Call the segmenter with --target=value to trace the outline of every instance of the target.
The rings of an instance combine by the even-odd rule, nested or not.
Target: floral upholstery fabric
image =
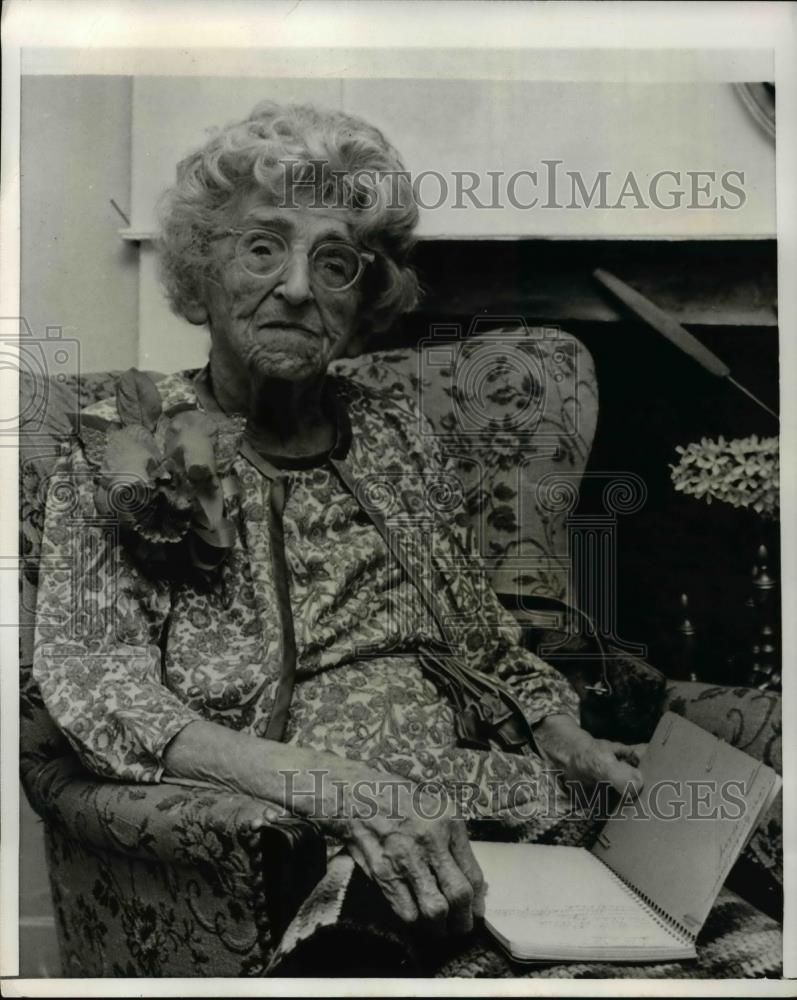
[[[366,512],[374,503],[417,567],[412,577],[434,581],[439,607],[462,658],[472,668],[497,675],[513,689],[530,722],[554,713],[578,714],[578,699],[563,677],[520,644],[521,630],[480,576],[480,565],[457,521],[458,480],[437,453],[435,435],[419,430],[420,413],[337,375],[332,384],[352,429],[345,459],[354,477],[356,497],[343,487],[328,464],[286,471],[288,496],[282,520],[297,648],[296,686],[285,739],[361,760],[386,773],[451,782],[479,782],[481,791],[471,806],[487,814],[506,805],[487,789],[506,785],[513,771],[524,789],[543,767],[539,759],[457,748],[453,712],[417,664],[417,650],[424,642],[443,638]],[[88,767],[104,776],[131,781],[159,781],[163,747],[186,724],[202,717],[261,736],[268,725],[279,679],[281,631],[267,524],[271,483],[239,455],[227,491],[227,516],[240,527],[233,551],[212,586],[154,580],[135,564],[111,526],[98,521],[93,502],[91,474],[78,447],[56,465],[49,484],[39,574],[34,672],[49,711]],[[192,381],[176,374],[160,382],[165,407],[196,403]],[[88,408],[93,415],[113,415],[114,400]]]
[[[567,518],[573,509],[595,431],[598,408],[597,382],[592,357],[579,341],[557,328],[503,327],[456,342],[431,336],[416,350],[381,352],[335,363],[334,370],[399,397],[416,401],[464,485],[467,514],[494,590],[500,594],[537,596],[566,601],[570,592]]]
[[[283,818],[272,807],[246,800],[230,802],[216,792],[178,789],[165,785],[123,785],[97,781],[78,765],[65,738],[43,709],[41,696],[28,671],[23,674],[23,778],[28,796],[48,825],[48,854],[66,975],[263,975],[275,943],[264,906],[264,871],[269,867],[256,832]],[[597,399],[590,361],[578,344],[563,335],[564,349],[556,361],[543,333],[532,331],[541,345],[543,363],[557,367],[538,400],[546,402],[540,420],[550,420],[568,447],[540,446],[519,475],[526,444],[511,443],[493,426],[480,436],[462,420],[462,400],[475,391],[492,394],[491,405],[507,408],[500,425],[512,428],[512,409],[525,412],[523,400],[534,398],[534,382],[512,380],[527,364],[491,367],[494,379],[451,380],[457,354],[422,364],[412,352],[389,352],[339,364],[338,370],[397,398],[409,389],[436,430],[445,430],[441,445],[466,483],[471,542],[486,556],[494,587],[508,593],[522,585],[545,596],[562,596],[567,585],[565,507],[550,504],[534,485],[550,471],[563,471],[566,482],[577,484],[594,428]],[[44,415],[23,438],[22,492],[23,618],[23,663],[30,663],[38,567],[49,473],[70,433],[63,414],[113,395],[113,375],[85,376],[76,386],[51,388]],[[298,698],[291,738],[301,741],[303,724],[319,706]],[[751,917],[746,910],[736,919],[736,933]],[[761,974],[733,965],[728,974]],[[311,867],[308,890],[323,870]],[[744,715],[748,693],[739,694],[739,711]],[[772,967],[773,946],[767,942],[764,952]],[[483,412],[476,410],[476,422],[484,432]],[[412,731],[412,718],[401,723]]]
[[[280,815],[278,808],[243,797],[164,785],[146,787],[100,783],[72,769],[52,780],[47,771],[38,773],[32,799],[46,781],[46,845],[64,974],[85,976],[234,975],[259,974],[271,946],[271,931],[263,901],[263,886],[255,857],[258,825]]]
[[[46,846],[64,976],[96,977],[229,976],[258,975],[263,971],[262,949],[263,935],[256,924],[251,893],[231,895],[214,892],[212,881],[187,865],[158,863],[143,856],[136,858],[94,849],[52,823],[46,827]]]
[[[288,858],[296,867],[288,887],[298,903],[323,874],[325,863],[322,844],[311,841],[309,850],[277,854],[268,832],[287,819],[285,811],[273,804],[222,791],[170,784],[130,785],[101,781],[81,767],[45,711],[29,668],[23,668],[21,714],[23,735],[22,776],[27,798],[45,822],[45,843],[64,976],[262,975],[274,945],[274,925],[281,930],[285,917],[272,918],[279,885],[269,892],[269,872]]]

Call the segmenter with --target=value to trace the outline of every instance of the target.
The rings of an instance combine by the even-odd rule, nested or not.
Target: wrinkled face
[[[267,229],[282,236],[289,250],[288,264],[277,276],[259,277],[248,273],[236,256],[237,234],[231,234],[212,240],[211,251],[216,262],[215,277],[206,279],[204,302],[215,356],[222,357],[226,368],[249,380],[276,378],[296,382],[315,379],[325,372],[330,362],[355,348],[358,338],[362,295],[359,282],[344,290],[328,290],[311,278],[310,255],[319,244],[335,241],[353,242],[345,210],[306,207],[275,208],[260,191],[243,196],[229,219],[229,227],[236,230]]]

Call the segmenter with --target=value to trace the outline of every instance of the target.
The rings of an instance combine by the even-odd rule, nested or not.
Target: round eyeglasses
[[[368,264],[372,263],[376,256],[372,253],[358,250],[351,244],[344,241],[328,240],[316,245],[308,254],[311,283],[328,291],[339,292],[349,289],[359,280]],[[261,279],[275,278],[288,266],[292,252],[286,240],[277,232],[267,229],[229,230],[216,234],[213,238],[222,238],[227,235],[239,235],[235,249],[236,260],[245,272],[253,277]]]

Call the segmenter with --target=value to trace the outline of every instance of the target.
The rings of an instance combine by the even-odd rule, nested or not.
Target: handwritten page
[[[671,713],[666,713],[657,728],[640,765],[645,784],[638,802],[626,804],[604,827],[591,852],[633,885],[640,895],[652,900],[668,914],[696,934],[702,926],[731,867],[781,781],[771,769],[691,723]]]
[[[487,879],[486,921],[490,929],[515,957],[523,960],[579,957],[605,959],[631,957],[644,953],[645,957],[675,956],[684,946],[633,893],[598,860],[582,848],[478,842],[472,846]]]

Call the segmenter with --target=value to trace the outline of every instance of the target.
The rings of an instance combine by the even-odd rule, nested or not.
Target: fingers
[[[642,790],[644,782],[644,780],[640,771],[636,768],[622,762],[618,762],[616,766],[612,768],[612,773],[609,779],[613,787],[619,792],[623,794],[630,792],[637,797]]]
[[[583,781],[590,783],[607,782],[617,791],[623,794],[630,790],[637,795],[643,786],[643,779],[639,770],[632,764],[618,758],[620,749],[623,745],[611,743],[607,741],[594,740],[590,746],[584,748],[573,758],[570,780]]]
[[[452,834],[450,848],[451,854],[462,872],[468,880],[473,890],[472,907],[474,916],[480,918],[484,916],[487,885],[480,867],[473,852],[464,822],[455,822],[452,826]]]
[[[596,780],[608,781],[617,792],[624,793],[630,790],[635,794],[639,794],[643,786],[643,778],[641,773],[634,765],[618,758],[617,751],[609,751],[596,758]]]
[[[427,860],[421,856],[412,840],[400,834],[393,834],[386,845],[390,852],[390,861],[404,879],[413,893],[417,907],[429,930],[436,936],[443,936],[446,931],[450,909],[450,904]]]
[[[400,919],[410,925],[419,919],[420,913],[412,893],[401,877],[387,864],[383,852],[375,840],[372,846],[368,841],[358,843],[349,843],[349,849],[353,858],[379,887],[393,910]]]
[[[474,902],[478,901],[478,916],[484,913],[484,880],[464,832],[464,824],[442,822],[410,834],[396,831],[383,839],[363,829],[357,839],[349,844],[355,860],[377,884],[399,918],[410,925],[422,918],[426,930],[439,937],[446,933],[463,934],[472,931],[474,922]],[[468,871],[467,875],[451,852],[452,832],[461,826],[462,830],[456,834],[458,853]]]
[[[474,890],[471,883],[449,853],[432,865],[439,885],[448,905],[448,929],[453,934],[466,934],[473,930],[474,922]]]
[[[633,745],[618,743],[613,744],[615,754],[620,760],[624,760],[636,767],[638,766],[647,748],[647,744],[637,744]]]
[[[477,915],[483,915],[483,904],[484,882],[481,871],[464,834],[464,824],[455,823],[450,826],[452,835],[448,841],[437,840],[431,845],[430,856],[430,863],[449,908],[448,921],[449,929],[452,933],[459,934],[469,933],[474,927],[474,905],[478,892],[479,905],[481,912]],[[463,860],[459,861],[453,850],[453,841],[455,835],[458,842],[457,853]],[[453,829],[463,826],[462,833],[453,834]]]
[[[432,931],[437,934],[467,934],[473,929],[474,921],[473,905],[477,887],[483,895],[483,877],[469,845],[463,847],[464,824],[444,822],[427,827],[415,840],[398,833],[388,841],[394,863],[407,880],[414,894],[418,909]],[[461,827],[462,831],[457,833],[460,855],[464,857],[475,886],[451,852],[454,831]],[[479,900],[483,911],[483,900]]]

